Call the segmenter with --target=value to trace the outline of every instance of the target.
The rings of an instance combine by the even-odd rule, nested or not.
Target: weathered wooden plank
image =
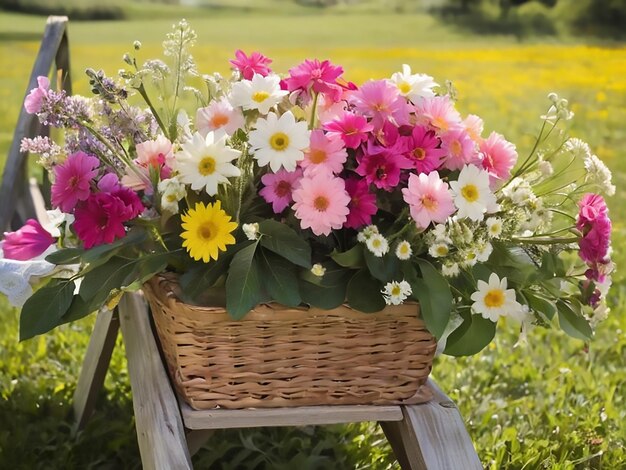
[[[383,428],[404,470],[446,470],[450,469],[479,470],[483,468],[481,464],[457,407],[441,390],[433,381],[429,379],[429,385],[434,392],[433,401],[419,405],[402,406],[403,420],[399,422],[388,422],[383,424]]]
[[[137,435],[143,466],[147,470],[158,469],[167,470],[172,469],[183,470],[192,468],[179,408],[161,359],[149,321],[147,307],[142,297],[137,294],[125,294],[118,307],[122,334],[124,339],[132,391]]]
[[[313,406],[289,408],[248,409],[240,410],[217,409],[213,410],[194,410],[181,401],[180,406],[185,426],[190,429],[217,429],[280,426],[320,425],[367,421],[398,421],[403,418],[401,408],[397,406]]]
[[[73,399],[74,421],[74,431],[82,429],[93,411],[98,393],[102,388],[109,365],[119,329],[119,320],[116,312],[104,309],[98,313],[77,384]]]

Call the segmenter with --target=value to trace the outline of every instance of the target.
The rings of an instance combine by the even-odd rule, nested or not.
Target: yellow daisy
[[[237,223],[231,221],[231,216],[227,215],[225,211],[221,209],[221,202],[217,201],[213,204],[204,205],[200,202],[196,203],[195,208],[189,209],[187,213],[181,216],[183,231],[180,236],[184,239],[183,245],[194,260],[203,260],[206,264],[212,259],[217,261],[220,250],[226,251],[226,245],[235,244],[235,239],[231,233],[237,228]]]

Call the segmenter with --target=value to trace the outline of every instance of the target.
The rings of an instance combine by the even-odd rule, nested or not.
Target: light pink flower
[[[433,171],[427,175],[423,173],[418,175],[414,174],[410,175],[407,188],[402,189],[403,197],[406,203],[409,204],[411,215],[419,229],[426,229],[432,222],[439,223],[444,223],[448,217],[452,215],[455,211],[452,194],[448,186],[439,176],[437,172]]]
[[[258,192],[267,202],[272,204],[273,213],[281,213],[285,208],[291,204],[292,200],[292,192],[297,185],[303,174],[302,170],[298,168],[294,171],[290,172],[284,169],[280,169],[277,173],[267,173],[261,177],[261,181],[265,187]]]
[[[37,76],[38,88],[33,88],[25,99],[24,104],[26,111],[30,114],[36,114],[41,110],[42,104],[44,98],[47,94],[49,90],[49,79],[45,76]]]
[[[469,135],[471,139],[475,141],[478,144],[481,140],[481,138],[484,126],[483,120],[477,115],[470,114],[463,120],[462,125],[465,129]]]
[[[123,185],[136,191],[144,190],[148,195],[153,193],[151,178],[151,169],[159,174],[160,179],[165,179],[171,176],[173,160],[173,148],[172,143],[165,137],[160,135],[154,140],[144,141],[136,146],[137,157],[134,161],[135,165],[135,171],[127,168],[127,174],[123,176],[122,181]]]
[[[308,98],[312,92],[323,94],[335,102],[340,100],[343,89],[337,84],[337,80],[343,72],[343,68],[332,64],[327,59],[321,62],[317,59],[311,60],[307,59],[301,64],[289,70],[290,76],[284,80],[290,92],[297,91],[302,91]]]
[[[460,127],[454,127],[448,131],[441,134],[441,148],[445,155],[443,167],[452,170],[459,170],[465,165],[471,163],[479,163],[478,156],[476,149],[476,145],[464,128]]]
[[[336,118],[329,122],[323,124],[323,129],[327,131],[330,136],[337,135],[343,140],[347,148],[356,149],[362,142],[366,141],[368,137],[368,133],[374,129],[373,125],[369,124],[365,117],[346,111]]]
[[[229,61],[241,74],[244,79],[251,81],[255,73],[266,77],[271,71],[268,65],[273,61],[258,52],[253,52],[249,57],[241,50],[237,50],[235,53],[236,59]]]
[[[427,125],[433,128],[444,132],[461,123],[461,116],[454,107],[454,103],[450,99],[448,95],[438,96],[430,98],[423,98],[415,107],[415,111],[418,124]]]
[[[333,229],[340,229],[346,221],[349,212],[348,205],[351,197],[346,193],[344,179],[321,173],[319,174],[303,177],[300,181],[300,185],[293,193],[295,216],[299,219],[302,229],[310,228],[315,235],[329,235]]]
[[[240,128],[244,126],[245,120],[240,108],[234,108],[227,99],[224,97],[217,101],[212,101],[207,107],[199,108],[196,114],[196,129],[204,138],[211,131],[222,131],[231,136]]]
[[[51,188],[51,201],[54,207],[58,207],[64,212],[71,213],[78,201],[84,201],[90,196],[90,184],[97,174],[97,168],[100,162],[97,157],[88,155],[80,151],[69,156],[63,164],[54,167],[55,180]]]
[[[10,259],[24,261],[30,260],[44,253],[55,241],[51,234],[45,230],[37,220],[33,219],[29,219],[20,229],[14,232],[4,233],[4,240],[2,248],[5,258]]]
[[[347,103],[342,100],[335,102],[330,99],[327,99],[324,95],[320,95],[318,99],[317,108],[317,115],[319,122],[327,122],[337,118],[345,111]]]
[[[340,173],[347,158],[347,153],[342,139],[336,135],[326,135],[321,129],[316,129],[311,132],[309,149],[304,154],[304,159],[299,162],[300,166],[304,169],[306,174],[313,172],[324,171],[336,174]]]
[[[357,112],[372,119],[372,123],[376,129],[381,128],[385,121],[392,120],[398,125],[408,124],[409,108],[405,99],[400,95],[397,87],[384,80],[378,80],[376,81],[368,81],[350,95],[350,101],[354,106]]]
[[[500,134],[492,132],[487,139],[483,140],[480,144],[480,151],[483,155],[483,159],[482,164],[483,168],[489,172],[492,186],[496,179],[505,180],[509,178],[512,169],[517,161],[518,155],[516,151],[515,145],[509,142]]]
[[[343,227],[356,229],[371,224],[373,215],[375,215],[378,209],[376,202],[376,195],[369,191],[369,186],[364,179],[355,177],[349,177],[345,182],[345,188],[350,197],[350,201],[348,205],[349,213]]]

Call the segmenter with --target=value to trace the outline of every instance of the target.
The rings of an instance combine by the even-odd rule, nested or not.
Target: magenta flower
[[[132,190],[121,185],[116,174],[112,173],[107,173],[102,177],[98,183],[98,188],[101,192],[109,194],[120,199],[125,207],[125,211],[123,215],[126,221],[127,220],[133,219],[143,212],[144,208],[138,195]]]
[[[75,212],[75,220],[73,226],[78,237],[83,243],[85,248],[88,249],[101,244],[112,243],[115,239],[124,237],[126,234],[124,223],[127,219],[128,212],[127,207],[121,199],[108,193],[98,193],[90,195],[88,199],[77,206]]]
[[[509,142],[501,135],[493,131],[487,139],[483,140],[480,144],[480,151],[483,155],[483,168],[489,172],[490,176],[490,180],[496,179],[505,180],[509,178],[511,171],[517,160],[518,156],[515,145]]]
[[[309,97],[311,89],[315,93],[326,94],[332,101],[337,102],[341,97],[343,90],[341,86],[337,84],[337,80],[343,72],[343,68],[332,64],[327,59],[322,62],[316,59],[312,60],[307,59],[301,64],[289,70],[290,77],[284,79],[289,91],[302,91]]]
[[[300,221],[301,229],[311,228],[315,235],[329,235],[333,229],[340,229],[346,221],[349,212],[348,205],[350,197],[346,191],[344,180],[338,177],[334,177],[324,173],[320,173],[309,177],[305,176],[300,181],[300,185],[293,193],[295,215]]]
[[[598,194],[590,193],[584,195],[580,202],[578,203],[579,207],[579,213],[576,226],[580,231],[586,226],[592,224],[599,218],[603,217],[608,218],[608,208],[602,196]]]
[[[372,119],[372,123],[376,129],[381,128],[385,121],[393,119],[397,125],[408,124],[409,109],[406,101],[399,93],[397,87],[389,83],[385,80],[378,80],[376,81],[368,81],[350,95],[350,101],[354,106],[357,112]]]
[[[345,189],[350,197],[350,201],[348,205],[349,213],[343,227],[357,229],[366,225],[370,225],[372,221],[372,216],[375,215],[378,209],[376,202],[376,198],[375,194],[369,192],[369,188],[367,182],[361,178],[353,177],[349,177],[345,182]]]
[[[411,216],[419,229],[426,229],[432,222],[439,223],[444,223],[448,217],[452,215],[456,210],[453,202],[453,197],[447,183],[442,180],[435,170],[427,175],[423,173],[418,175],[411,174],[408,181],[408,187],[402,189],[403,196],[405,201],[409,205]]]
[[[31,90],[28,95],[25,99],[24,104],[26,111],[30,114],[35,114],[40,112],[41,110],[44,97],[46,96],[49,90],[49,79],[45,76],[37,76],[38,87]]]
[[[610,245],[611,223],[608,217],[604,216],[597,219],[589,226],[584,235],[579,242],[580,254],[581,259],[592,266],[597,263],[603,262],[607,257]]]
[[[375,129],[372,125],[368,123],[365,117],[351,113],[346,111],[332,121],[323,124],[323,129],[327,131],[330,136],[336,135],[340,137],[347,148],[356,149],[362,142],[366,141],[368,137],[368,133]]]
[[[386,191],[391,191],[399,184],[400,180],[401,170],[412,168],[412,163],[404,157],[394,147],[390,148],[379,147],[375,145],[368,141],[367,151],[357,160],[359,164],[355,170],[359,175],[364,176],[367,184],[374,184],[378,189],[382,189]]]
[[[446,169],[455,170],[460,170],[464,165],[478,163],[477,159],[478,155],[475,142],[471,139],[467,131],[461,127],[454,127],[448,131],[441,134],[441,148],[445,155],[443,165]]]
[[[315,129],[311,133],[309,149],[304,154],[304,159],[299,163],[306,173],[313,172],[324,171],[336,174],[340,173],[347,158],[347,154],[343,140],[336,135],[326,135],[321,129]]]
[[[611,222],[608,216],[608,210],[605,202],[601,195],[589,193],[585,195],[579,203],[579,213],[576,225],[583,235],[579,241],[579,256],[589,267],[586,274],[588,278],[599,282],[605,281],[605,273],[610,265],[609,252],[611,240]]]
[[[412,130],[410,136],[404,136],[400,138],[404,149],[403,154],[412,164],[418,173],[428,173],[439,168],[442,162],[442,158],[446,152],[440,148],[440,141],[435,135],[434,131],[422,126],[415,126]]]
[[[51,201],[54,206],[59,208],[64,212],[71,213],[78,201],[84,201],[90,196],[90,184],[97,174],[96,168],[99,166],[99,160],[96,156],[91,156],[79,151],[69,156],[63,164],[54,167],[55,180],[51,188]]]
[[[262,76],[267,76],[271,71],[268,65],[273,61],[258,52],[254,52],[248,57],[242,50],[237,50],[235,53],[236,59],[229,61],[241,74],[244,79],[248,80],[252,80],[254,74],[258,74]]]
[[[20,229],[14,232],[4,233],[4,241],[2,247],[5,258],[10,259],[24,261],[30,260],[44,253],[55,241],[51,234],[45,230],[37,220],[29,219]]]
[[[292,193],[303,173],[301,169],[297,168],[294,172],[290,172],[284,169],[280,169],[277,173],[267,173],[261,177],[261,182],[266,186],[258,192],[267,202],[272,204],[273,213],[281,213],[284,209],[290,205],[293,200]]]

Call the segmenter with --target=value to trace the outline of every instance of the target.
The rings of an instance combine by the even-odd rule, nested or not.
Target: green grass
[[[626,48],[621,44],[592,48],[575,44],[518,44],[513,37],[477,37],[465,35],[426,16],[360,13],[348,16],[337,10],[331,14],[268,15],[263,13],[238,17],[220,13],[218,18],[192,16],[200,40],[195,56],[202,71],[227,71],[227,60],[236,48],[261,50],[275,59],[275,70],[284,71],[307,56],[328,57],[344,66],[353,80],[387,76],[407,62],[417,71],[432,74],[440,83],[449,78],[459,87],[460,109],[484,116],[487,131],[498,130],[517,143],[521,155],[527,150],[546,104],[546,92],[554,90],[569,98],[577,115],[572,134],[588,141],[613,170],[619,193],[609,202],[614,220],[616,258],[622,267],[626,265],[624,252],[626,209],[623,204],[626,169],[626,87],[622,78],[626,72]],[[512,325],[499,325],[497,341],[479,355],[465,359],[438,358],[433,376],[458,404],[484,465],[494,469],[617,469],[626,467],[626,281],[620,270],[611,299],[612,315],[598,330],[595,340],[587,346],[556,331],[534,330],[528,334],[528,345],[515,346],[519,335]],[[120,339],[95,416],[86,430],[73,437],[70,432],[70,403],[93,319],[87,319],[26,343],[17,343],[18,312],[0,304],[0,468],[140,468],[123,346]],[[216,434],[194,460],[199,468],[390,468],[394,465],[390,450],[375,424],[342,427],[233,431]],[[144,42],[143,58],[157,55],[159,44],[173,20],[70,24],[72,71],[78,93],[88,92],[82,69],[98,65],[113,74],[122,64],[121,56],[136,38]],[[0,152],[6,153],[38,45],[36,38],[43,28],[43,19],[11,14],[0,14]]]

